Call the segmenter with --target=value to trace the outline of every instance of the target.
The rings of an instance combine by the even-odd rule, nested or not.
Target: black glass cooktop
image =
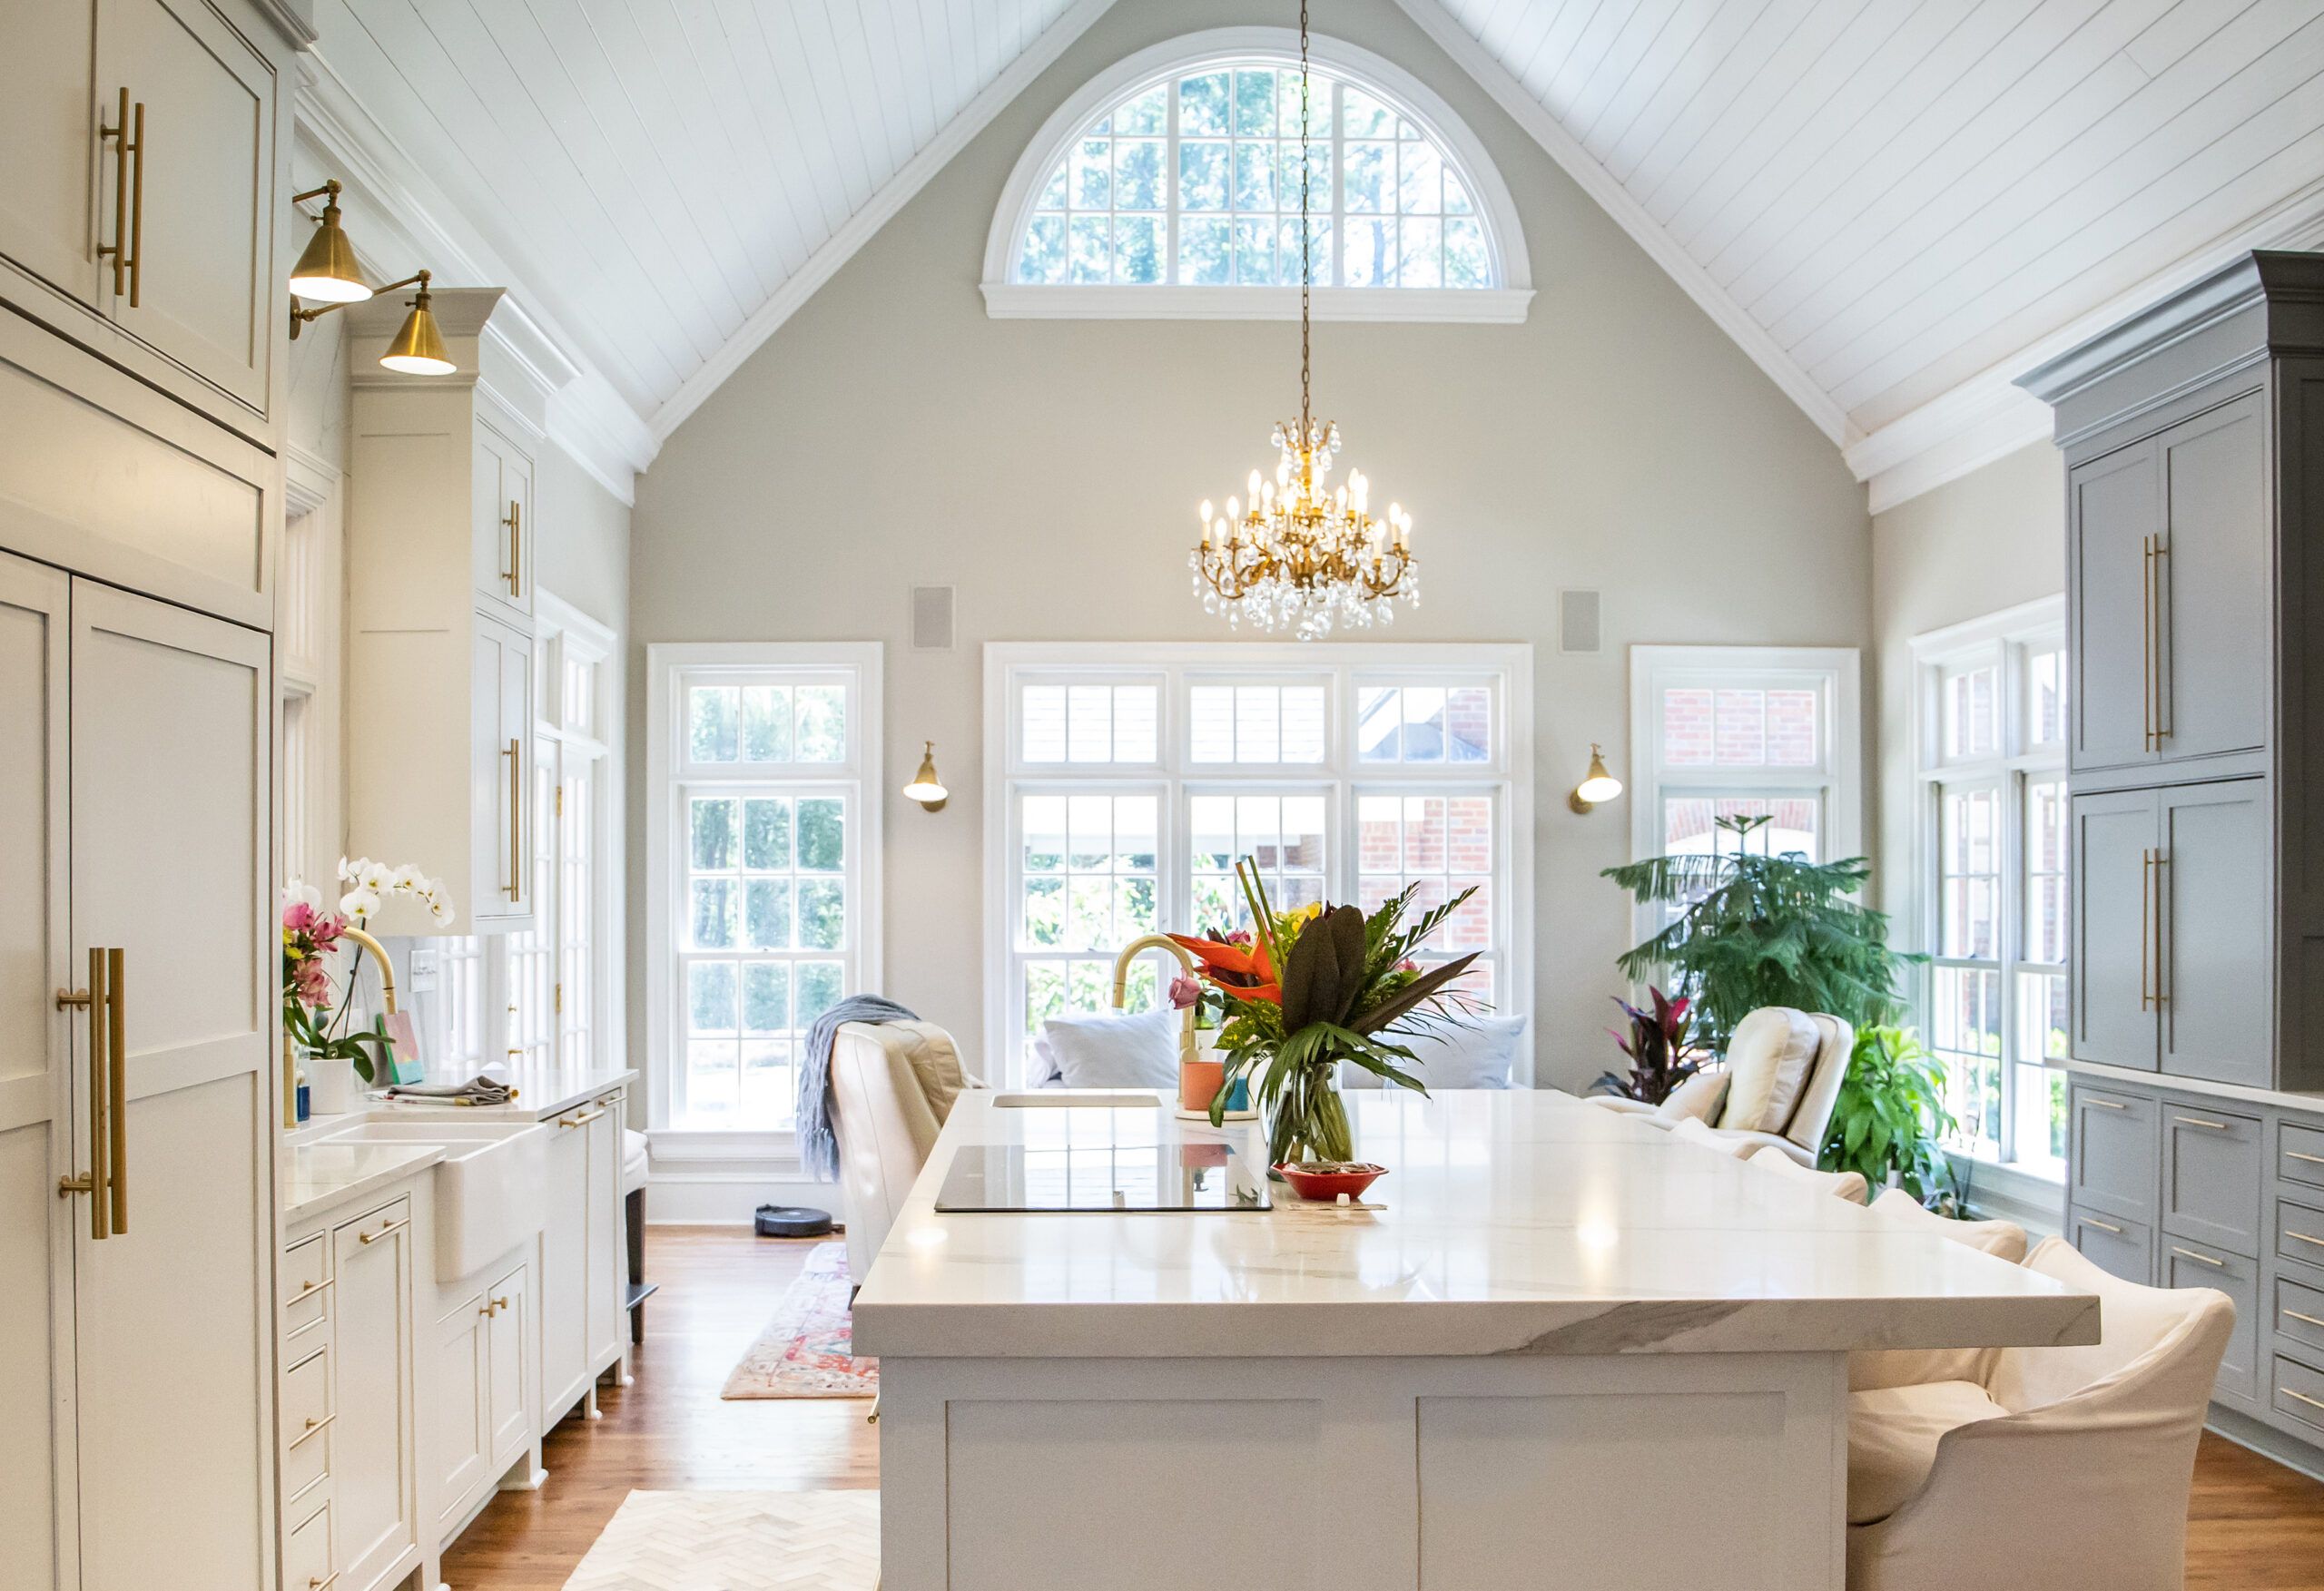
[[[935,1208],[941,1213],[1147,1213],[1263,1211],[1271,1207],[1265,1177],[1233,1144],[1206,1142],[1137,1144],[1102,1143],[1058,1145],[967,1145],[956,1151],[937,1194]]]

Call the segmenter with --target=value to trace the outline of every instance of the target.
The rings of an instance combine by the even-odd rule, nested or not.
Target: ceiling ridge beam
[[[1078,0],[1047,27],[855,211],[746,319],[733,335],[658,408],[648,423],[657,448],[899,211],[1117,2],[1113,0]]]
[[[1844,410],[1622,186],[1438,0],[1396,0],[1401,9],[1449,56],[1571,178],[1804,413],[1835,446],[1845,450],[1859,442],[1863,436]]]

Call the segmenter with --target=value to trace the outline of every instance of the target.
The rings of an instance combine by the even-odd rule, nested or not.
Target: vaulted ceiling
[[[2315,0],[1398,0],[1844,448],[1880,503],[2039,434],[2043,415],[2007,384],[2029,362],[2240,247],[2324,242],[2324,13]],[[436,191],[655,437],[666,435],[925,181],[1115,0],[318,0],[319,65]]]

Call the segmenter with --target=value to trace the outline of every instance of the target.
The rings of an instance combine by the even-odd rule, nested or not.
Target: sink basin
[[[327,1140],[341,1144],[441,1144],[447,1155],[434,1169],[438,1279],[447,1282],[465,1278],[541,1230],[547,1216],[547,1152],[553,1130],[545,1124],[508,1123],[391,1122],[368,1124]]]

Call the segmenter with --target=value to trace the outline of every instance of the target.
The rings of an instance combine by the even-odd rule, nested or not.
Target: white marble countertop
[[[287,1173],[281,1190],[285,1227],[294,1227],[316,1215],[351,1203],[430,1168],[446,1157],[444,1145],[425,1144],[328,1143],[304,1143],[290,1147],[286,1154]],[[351,1116],[332,1119],[343,1123],[359,1119]]]
[[[542,1120],[578,1105],[609,1089],[633,1083],[640,1075],[635,1068],[610,1066],[543,1066],[512,1067],[504,1064],[484,1068],[485,1075],[515,1086],[516,1097],[507,1105],[487,1107],[409,1102],[390,1104],[364,1090],[357,1095],[355,1109],[344,1114],[315,1116],[285,1134],[285,1142],[294,1145],[332,1136],[369,1120],[423,1120],[444,1119],[527,1122]],[[467,1077],[428,1077],[429,1084],[467,1081]]]
[[[2324,1092],[2267,1089],[2070,1059],[2060,1064],[2065,1071],[2083,1076],[2097,1085],[2118,1082],[2137,1089],[2191,1094],[2265,1107],[2324,1115]]]
[[[1429,1100],[1394,1090],[1349,1095],[1358,1155],[1392,1167],[1362,1213],[1284,1205],[1262,1213],[937,1213],[933,1201],[954,1148],[966,1144],[1174,1144],[1226,1136],[1165,1109],[1009,1108],[992,1092],[962,1095],[855,1301],[857,1350],[887,1357],[1209,1357],[1680,1353],[2093,1342],[2099,1305],[2043,1277],[1565,1095],[1528,1091],[1443,1093]],[[1264,1159],[1255,1128],[1236,1137]]]

